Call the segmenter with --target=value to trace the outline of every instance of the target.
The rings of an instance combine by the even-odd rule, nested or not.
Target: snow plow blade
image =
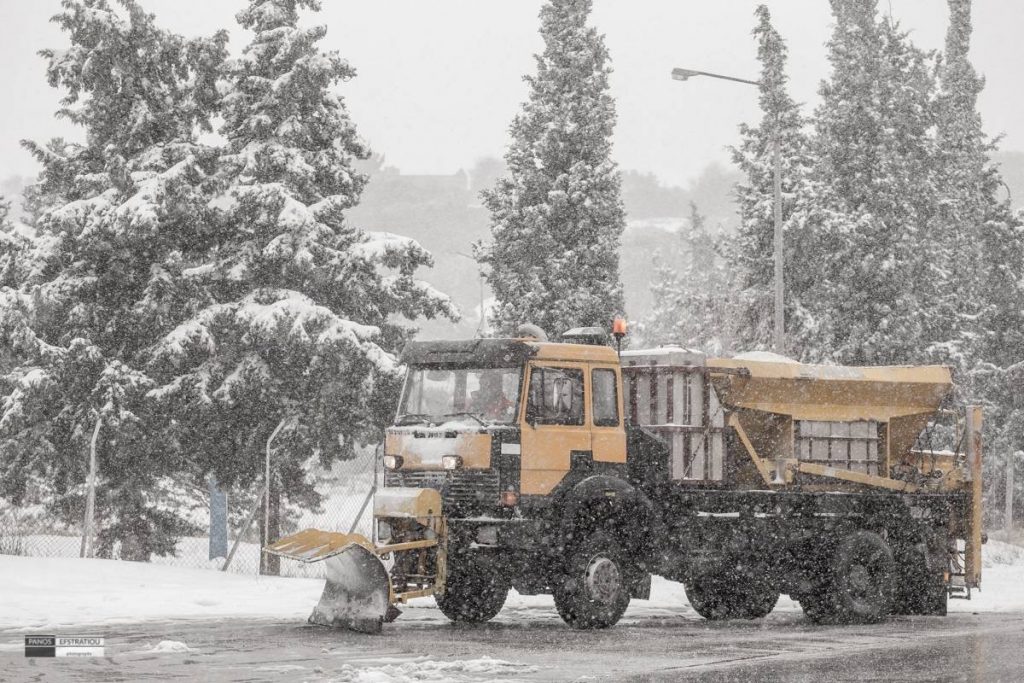
[[[390,581],[388,573],[379,557],[361,545],[353,544],[341,553],[329,558],[326,565],[327,579],[322,595],[308,622],[327,626],[342,627],[365,633],[379,633],[387,615],[390,602]]]
[[[445,524],[441,511],[441,494],[433,489],[402,488],[394,487],[377,492],[374,501],[374,519],[387,521],[389,543],[378,546],[361,534],[307,529],[280,539],[265,548],[265,552],[305,563],[326,561],[327,580],[321,597],[309,619],[309,623],[346,628],[363,633],[379,633],[384,621],[391,622],[399,613],[395,605],[414,598],[430,596],[443,589],[446,563],[444,548]],[[381,557],[391,557],[395,565],[390,576],[382,561]]]
[[[389,610],[391,589],[389,576],[372,543],[362,535],[320,531],[315,529],[307,529],[281,539],[266,548],[266,552],[308,563],[326,560],[327,581],[320,599],[309,619],[309,623],[344,628],[365,633],[379,633]]]

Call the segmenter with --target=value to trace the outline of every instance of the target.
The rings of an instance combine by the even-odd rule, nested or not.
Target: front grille
[[[385,487],[433,488],[440,491],[445,505],[471,505],[475,507],[492,506],[497,505],[499,492],[499,475],[495,469],[481,470],[429,471],[385,471],[384,482]]]

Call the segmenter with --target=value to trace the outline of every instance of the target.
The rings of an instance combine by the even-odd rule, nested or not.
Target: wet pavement
[[[763,620],[710,623],[690,615],[628,619],[612,630],[575,632],[554,619],[512,614],[483,626],[455,626],[433,618],[437,610],[413,610],[408,621],[387,627],[380,636],[368,636],[277,620],[175,621],[72,629],[106,636],[106,658],[85,660],[25,659],[19,631],[0,632],[0,681],[133,681],[156,680],[256,681],[469,681],[494,680],[563,681],[637,680],[778,681],[1024,681],[1024,613],[958,613],[945,617],[893,618],[880,625],[824,628],[810,623],[797,611],[777,612]],[[164,639],[188,644],[188,652],[160,652],[157,644]]]

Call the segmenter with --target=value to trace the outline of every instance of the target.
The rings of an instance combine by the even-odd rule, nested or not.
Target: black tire
[[[894,614],[946,616],[948,593],[946,586],[944,573],[947,569],[948,557],[944,550],[937,542],[930,546],[922,541],[911,546],[905,547],[896,559],[898,578],[893,610]]]
[[[478,560],[469,555],[461,555],[449,560],[447,578],[443,594],[434,596],[437,604],[444,615],[453,622],[468,623],[484,623],[495,617],[501,610],[506,600],[510,585],[506,578],[497,574],[491,563]]]
[[[840,542],[832,555],[828,578],[823,589],[816,593],[803,596],[800,601],[806,615],[815,622],[848,624],[857,623],[875,623],[884,619],[892,610],[895,566],[891,550],[883,538],[874,532],[857,531],[850,534]]]
[[[790,596],[798,601],[805,615],[812,621],[816,623],[831,623],[835,622],[835,609],[833,603],[827,594],[823,592],[804,594],[797,596]]]
[[[598,531],[589,536],[570,553],[563,576],[553,586],[554,601],[559,614],[565,623],[576,629],[608,628],[618,622],[630,602],[630,580],[631,572],[621,547],[610,534]]]
[[[764,582],[752,579],[745,579],[724,575],[700,577],[684,583],[687,597],[695,611],[707,620],[740,619],[756,619],[763,618],[773,610],[779,598],[780,592]]]

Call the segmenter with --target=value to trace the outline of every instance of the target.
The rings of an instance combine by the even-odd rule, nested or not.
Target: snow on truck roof
[[[950,367],[940,365],[914,366],[851,366],[803,364],[781,356],[776,360],[746,358],[739,356],[732,358],[708,358],[707,365],[714,368],[746,368],[753,377],[788,379],[822,380],[925,384],[938,384],[953,385]]]
[[[401,354],[401,363],[416,365],[439,365],[469,367],[513,367],[521,365],[529,359],[617,363],[617,356],[614,350],[606,346],[564,343],[542,342],[529,338],[482,338],[465,340],[410,341]]]

